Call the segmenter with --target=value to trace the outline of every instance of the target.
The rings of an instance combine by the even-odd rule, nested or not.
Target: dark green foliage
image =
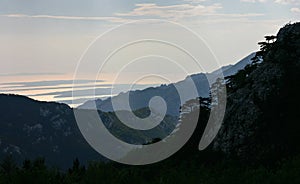
[[[227,80],[227,84],[226,82],[228,92],[230,93],[234,92],[238,89],[242,87],[244,87],[245,84],[248,84],[252,82],[251,79],[248,78],[252,71],[254,71],[258,66],[258,64],[257,63],[253,63],[248,65],[244,68],[245,69],[240,70],[234,75],[226,77],[225,76],[225,80]]]
[[[3,162],[2,160],[0,167],[1,165],[1,171],[4,173],[9,174],[15,171],[17,167],[17,166],[14,160],[13,159],[12,155],[8,155],[4,160],[3,158]]]
[[[47,168],[45,164],[45,160],[42,158],[38,158],[34,161],[26,160],[23,162],[23,166],[22,167],[18,167],[14,164],[14,160],[10,157],[3,160],[2,164],[6,166],[5,169],[1,170],[0,177],[0,183],[14,183],[35,184],[39,184],[43,183],[44,184],[61,183],[61,173],[58,172],[58,170],[54,169]],[[7,167],[8,168],[10,168],[8,173]]]
[[[0,184],[77,184],[129,184],[133,183],[148,184],[155,184],[159,183],[168,184],[180,184],[184,183],[191,184],[226,184],[224,183],[237,184],[243,183],[248,184],[255,184],[259,183],[270,184],[280,184],[284,183],[291,184],[296,184],[300,182],[299,171],[300,173],[300,156],[290,159],[286,159],[277,162],[275,168],[269,168],[262,166],[251,166],[232,161],[226,160],[210,165],[198,163],[194,161],[177,160],[177,163],[164,162],[146,166],[127,166],[110,163],[90,163],[86,170],[81,167],[78,160],[75,160],[72,168],[67,172],[59,172],[58,170],[44,167],[40,169],[41,160],[39,160],[37,165],[32,164],[29,168],[17,168],[8,174],[1,169],[0,176]],[[31,163],[27,159],[26,164]]]

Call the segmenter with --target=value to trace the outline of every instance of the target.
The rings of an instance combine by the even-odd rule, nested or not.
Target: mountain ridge
[[[129,92],[129,99],[130,107],[134,110],[147,107],[149,102],[152,97],[157,96],[161,96],[165,100],[168,105],[167,114],[174,116],[179,116],[180,106],[183,104],[180,102],[180,98],[175,86],[180,85],[187,82],[190,77],[193,81],[198,91],[198,95],[201,97],[209,97],[209,93],[210,89],[208,79],[212,82],[218,77],[220,73],[224,73],[224,77],[231,75],[244,68],[244,67],[252,62],[251,60],[255,55],[255,51],[238,62],[234,65],[230,66],[225,66],[211,73],[206,74],[202,73],[194,74],[189,76],[185,79],[181,81],[167,85],[163,85],[156,87],[152,87],[141,90],[130,91],[125,93],[120,93],[119,95],[102,100],[103,99],[97,99],[94,101],[88,101],[77,107],[80,109],[97,109],[106,112],[118,111],[124,109],[117,109],[113,108],[111,100],[122,101],[126,100],[125,97]],[[190,98],[186,100],[191,100]]]

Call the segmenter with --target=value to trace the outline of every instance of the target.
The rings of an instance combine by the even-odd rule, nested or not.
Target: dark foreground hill
[[[99,159],[99,155],[94,151],[89,146],[82,136],[76,124],[72,110],[69,106],[62,104],[36,101],[23,96],[11,95],[6,95],[2,94],[0,97],[1,106],[0,104],[0,156],[2,159],[7,155],[13,155],[13,157],[19,161],[23,161],[25,159],[33,159],[39,157],[44,157],[48,163],[54,166],[65,167],[69,166],[73,159],[77,157],[85,161],[90,160]]]
[[[276,36],[266,36],[266,41],[259,43],[261,46],[261,51],[257,53],[256,59],[262,58],[263,62],[253,63],[237,73],[237,74],[227,78],[228,82],[227,87],[228,93],[226,113],[223,126],[217,138],[214,143],[214,149],[219,150],[228,155],[237,157],[248,161],[269,162],[269,163],[285,157],[300,153],[300,119],[299,115],[300,111],[300,30],[300,22],[293,24],[289,24],[282,28]]]
[[[52,102],[42,102],[33,100],[24,96],[0,94],[0,157],[2,159],[8,155],[12,155],[20,164],[25,159],[34,159],[38,157],[42,157],[46,159],[47,165],[52,166],[57,166],[61,168],[68,168],[76,157],[86,164],[90,161],[96,160],[101,161],[107,160],[91,148],[82,135],[77,125],[74,115],[73,109],[66,105]],[[127,127],[120,122],[114,113],[99,112],[98,112],[106,127],[114,136],[131,144],[145,144],[155,138],[163,138],[169,134],[175,127],[177,120],[170,116],[166,116],[160,125],[156,129],[140,132],[134,130]],[[134,112],[139,116],[143,117],[149,114],[148,109],[141,109]]]

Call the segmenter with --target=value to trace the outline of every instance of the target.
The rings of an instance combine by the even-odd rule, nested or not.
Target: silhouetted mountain
[[[82,105],[77,108],[84,109],[97,109],[106,112],[110,112],[118,110],[124,110],[124,108],[122,107],[115,109],[112,106],[112,99],[120,102],[127,101],[126,96],[129,93],[129,99],[130,107],[135,110],[147,107],[149,102],[152,97],[156,96],[160,96],[166,101],[167,107],[167,114],[174,116],[179,116],[180,106],[186,101],[191,99],[187,99],[183,100],[183,103],[180,102],[180,98],[176,89],[177,86],[184,86],[189,83],[190,78],[192,79],[198,91],[198,96],[205,97],[209,97],[210,88],[208,80],[213,81],[218,77],[222,71],[225,77],[235,74],[238,71],[242,69],[248,64],[252,63],[251,59],[256,55],[253,53],[243,59],[236,64],[223,67],[211,73],[206,74],[202,73],[192,75],[188,77],[184,80],[173,84],[166,85],[162,85],[158,87],[153,87],[142,90],[130,91],[130,92],[122,93],[114,97],[105,99],[105,100],[98,99],[95,101],[87,101]],[[189,94],[189,89],[185,89]]]
[[[68,106],[64,104],[41,102],[33,100],[23,96],[0,94],[0,104],[0,143],[0,157],[2,158],[6,155],[11,154],[19,160],[32,159],[39,157],[45,157],[47,162],[61,167],[65,167],[69,165],[74,158],[78,157],[84,161],[89,160],[100,159],[99,155],[92,149],[91,149],[82,136],[77,126],[74,118],[72,109]]]
[[[73,110],[68,105],[51,102],[42,102],[33,100],[24,96],[0,94],[0,146],[0,159],[11,154],[19,161],[26,159],[34,159],[38,157],[45,157],[48,164],[65,168],[71,165],[74,158],[78,158],[84,163],[94,160],[106,160],[89,146],[89,145],[83,137],[78,127],[74,115]],[[176,120],[170,116],[165,117],[162,123],[155,129],[140,132],[132,129],[126,126],[120,122],[114,113],[107,113],[98,111],[99,115],[102,119],[107,129],[116,137],[132,144],[144,144],[157,137],[164,138],[174,129]],[[140,109],[134,113],[141,117],[145,117],[149,113],[147,109]]]

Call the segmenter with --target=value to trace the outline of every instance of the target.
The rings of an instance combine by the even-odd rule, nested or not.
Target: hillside
[[[236,157],[247,161],[251,161],[272,163],[284,157],[288,157],[300,153],[300,148],[299,144],[300,136],[300,125],[299,110],[300,98],[299,98],[300,84],[300,23],[296,23],[287,25],[278,32],[277,36],[266,36],[266,41],[259,43],[261,46],[261,51],[257,53],[256,59],[262,58],[264,62],[257,62],[247,66],[244,70],[239,71],[236,75],[227,78],[228,82],[227,86],[228,92],[227,108],[224,123],[213,145],[214,149],[222,152],[231,157]]]
[[[42,157],[46,159],[47,164],[51,166],[57,166],[61,168],[68,168],[76,157],[86,164],[90,161],[95,160],[107,160],[91,148],[81,134],[74,117],[73,109],[66,105],[52,102],[44,102],[36,101],[26,97],[17,95],[10,95],[0,94],[0,147],[0,160],[8,155],[12,155],[20,163],[25,159],[34,159],[38,157]],[[139,132],[129,128],[124,125],[119,121],[114,113],[107,113],[98,111],[99,115],[104,121],[106,128],[116,137],[132,144],[144,144],[155,138],[164,138],[174,129],[176,120],[170,116],[165,117],[162,123],[156,128],[151,130]],[[140,109],[135,112],[140,118],[148,115],[147,109]]]
[[[1,106],[0,104],[0,138],[1,142],[0,147],[0,158],[3,158],[11,153],[18,161],[22,161],[25,159],[33,159],[39,157],[45,157],[48,164],[55,166],[64,167],[69,166],[73,159],[77,157],[84,161],[98,159],[101,157],[93,150],[89,146],[82,136],[77,126],[74,118],[72,109],[68,106],[64,104],[41,102],[22,96],[12,95],[2,95],[0,97]]]

